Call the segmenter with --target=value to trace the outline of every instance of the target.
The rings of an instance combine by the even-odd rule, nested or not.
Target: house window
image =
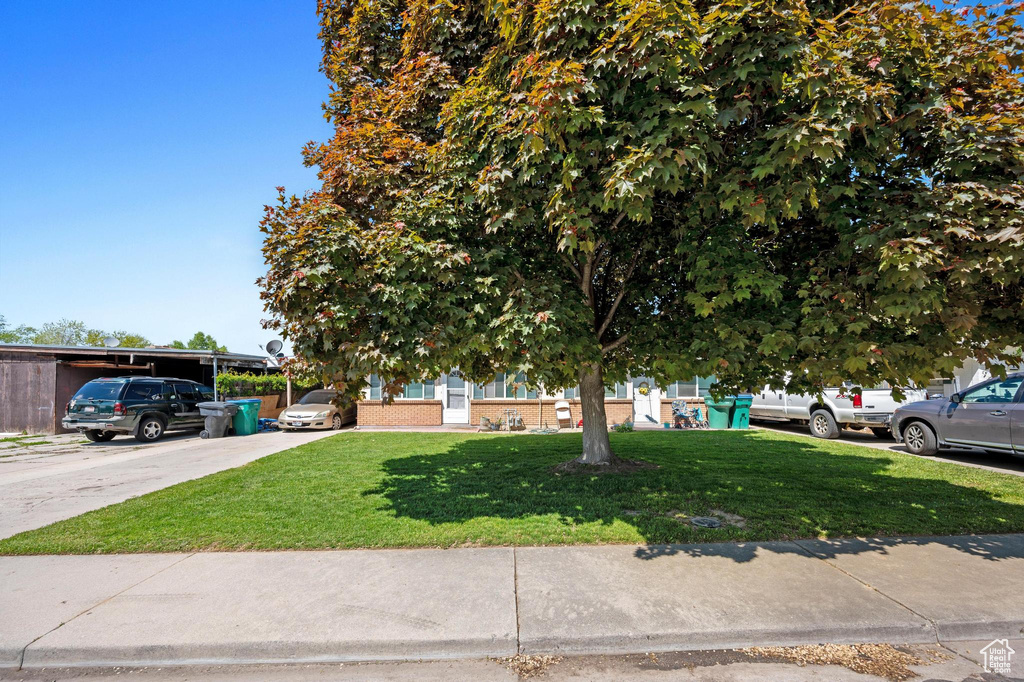
[[[628,388],[626,383],[620,383],[613,386],[605,386],[605,398],[627,399],[628,395]]]
[[[473,399],[484,399],[503,398],[505,391],[505,377],[504,373],[497,373],[494,380],[486,384],[474,385],[473,390]]]
[[[611,387],[605,387],[605,398],[625,399],[628,394],[627,383],[621,383]],[[581,395],[579,386],[564,389],[563,394],[564,399],[568,400],[581,399]]]
[[[715,377],[698,377],[698,378],[670,383],[667,387],[666,392],[666,398],[671,399],[679,398],[704,397],[708,395],[711,386],[716,381]]]
[[[516,399],[537,399],[537,390],[528,390],[524,384],[526,380],[525,374],[522,372],[517,373],[512,381],[506,381],[505,388],[505,397]]]
[[[397,399],[422,399],[431,400],[435,399],[435,383],[429,380],[424,382],[411,382],[405,385],[402,392],[394,397]],[[369,378],[370,385],[369,396],[370,400],[380,400],[382,397],[382,386],[379,375],[371,374]]]
[[[425,382],[413,382],[409,383],[404,386],[402,395],[400,397],[406,399],[420,399],[433,400],[435,397],[435,385],[433,381]]]
[[[522,385],[525,381],[525,373],[519,373],[514,375],[502,373],[497,373],[493,382],[473,386],[473,399],[535,399],[539,396],[536,390],[527,390],[526,386]]]

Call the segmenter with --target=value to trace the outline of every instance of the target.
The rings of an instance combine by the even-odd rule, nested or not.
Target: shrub
[[[218,375],[216,382],[218,391],[225,395],[240,397],[264,395],[271,395],[284,393],[287,388],[287,378],[283,373],[263,374],[230,372]],[[314,382],[293,377],[292,384],[293,392],[304,391],[319,386]]]

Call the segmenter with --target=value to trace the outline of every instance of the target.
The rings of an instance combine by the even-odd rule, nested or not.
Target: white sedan
[[[345,411],[331,403],[337,394],[332,390],[314,390],[304,396],[296,403],[282,411],[278,417],[278,428],[282,430],[341,429],[345,421]]]

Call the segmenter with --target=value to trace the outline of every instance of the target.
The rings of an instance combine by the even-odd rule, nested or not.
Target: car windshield
[[[317,390],[309,393],[302,397],[298,402],[298,404],[329,404],[336,395],[334,391],[324,390]]]
[[[108,382],[90,382],[84,385],[74,396],[74,400],[113,400],[118,398],[126,382]]]

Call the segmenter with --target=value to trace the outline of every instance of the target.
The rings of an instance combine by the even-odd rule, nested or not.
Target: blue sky
[[[118,1],[6,0],[0,3],[0,233],[0,312],[10,324],[38,325],[61,318],[80,319],[94,328],[134,330],[161,344],[204,330],[234,351],[260,353],[257,345],[273,337],[258,324],[263,314],[254,280],[264,271],[258,227],[263,205],[273,201],[277,184],[299,193],[317,184],[314,171],[301,165],[300,147],[310,139],[324,140],[330,131],[319,107],[328,86],[320,71],[315,0]],[[214,306],[204,301],[210,292],[219,298]]]

